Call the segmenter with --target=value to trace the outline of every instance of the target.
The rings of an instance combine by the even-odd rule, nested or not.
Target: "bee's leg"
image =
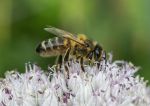
[[[68,48],[64,56],[64,62],[68,62],[69,60],[70,50],[72,49]]]
[[[76,56],[76,58],[75,58],[77,63],[79,63],[81,60],[81,56]]]
[[[97,68],[99,69],[100,68],[101,60],[102,59],[100,59],[97,64]]]
[[[82,71],[85,72],[84,65],[83,57],[80,58],[80,63]]]
[[[69,80],[69,73],[68,64],[70,52],[71,48],[68,48],[64,56],[64,59],[63,59],[65,71],[67,72],[67,77]]]
[[[99,68],[102,60],[103,61],[105,62],[105,71],[106,69],[107,60],[106,57],[106,52],[104,50],[102,56],[100,59],[97,66],[98,66],[98,70]],[[102,68],[101,66],[101,68],[100,71]]]
[[[104,52],[103,50],[104,54],[103,58],[105,61],[105,65],[107,63],[106,54],[105,50]]]
[[[106,52],[104,51],[103,50],[104,55],[103,58],[105,62],[105,69],[106,71],[107,63]]]
[[[59,55],[56,60],[56,62],[57,68],[56,66],[57,70],[57,71],[61,69],[62,63],[62,55]]]

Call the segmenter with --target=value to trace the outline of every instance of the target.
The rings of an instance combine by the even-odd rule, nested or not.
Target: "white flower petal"
[[[52,74],[47,72],[43,72],[38,66],[30,64],[26,66],[26,72],[22,74],[17,73],[19,72],[13,71],[7,72],[4,79],[0,79],[0,106],[150,106],[150,87],[147,87],[147,81],[144,81],[144,78],[134,75],[139,68],[134,67],[132,63],[128,63],[123,61],[116,61],[112,63],[112,56],[109,57],[111,58],[106,61],[104,59],[100,64],[99,70],[96,65],[91,66],[87,65],[84,66],[85,72],[82,71],[79,63],[72,61],[66,64],[69,70],[69,74],[62,65],[61,71],[57,71],[55,66],[49,68],[54,73]],[[70,76],[67,78],[67,73]]]

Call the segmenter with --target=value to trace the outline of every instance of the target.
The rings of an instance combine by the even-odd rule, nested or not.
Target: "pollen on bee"
[[[82,34],[79,34],[78,37],[78,39],[83,41],[87,39],[86,35]]]
[[[64,45],[66,46],[68,44],[68,40],[66,39],[64,39]]]
[[[97,43],[97,41],[95,41],[94,40],[93,45],[96,45]]]

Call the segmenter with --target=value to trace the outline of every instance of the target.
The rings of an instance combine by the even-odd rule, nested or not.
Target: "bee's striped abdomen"
[[[40,43],[36,49],[36,52],[40,54],[40,55],[44,57],[55,56],[62,54],[64,54],[66,50],[66,46],[64,44],[64,38],[60,38],[57,37],[43,41],[41,44]]]
[[[63,39],[62,38],[54,37],[56,38],[45,40],[47,41],[43,41],[43,47],[44,45],[46,49],[56,49],[56,45],[57,46],[63,45]]]

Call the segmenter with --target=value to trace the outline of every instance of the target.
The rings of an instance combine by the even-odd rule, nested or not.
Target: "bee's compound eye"
[[[95,49],[94,50],[94,55],[96,62],[98,60],[101,55],[102,49],[100,46],[96,45]]]

